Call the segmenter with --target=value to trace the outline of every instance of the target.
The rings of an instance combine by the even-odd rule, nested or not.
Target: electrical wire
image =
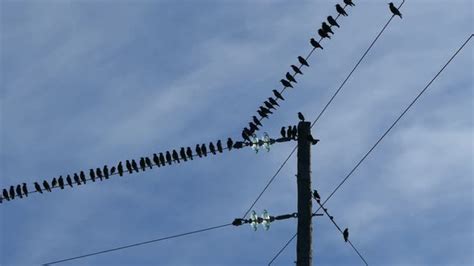
[[[115,251],[129,248],[147,244],[158,242],[166,240],[185,236],[190,235],[221,228],[226,227],[232,225],[232,224],[228,223],[230,224],[225,224],[206,228],[179,234],[161,238],[151,240],[132,244],[100,251],[83,255],[64,259],[59,260],[42,264],[45,265],[51,265],[60,263],[73,260],[80,259],[87,257],[93,256],[106,253]]]
[[[431,80],[424,88],[405,109],[386,131],[372,147],[362,158],[350,172],[346,176],[340,183],[332,192],[330,195],[321,205],[324,206],[327,202],[335,193],[347,180],[361,164],[367,157],[375,148],[381,141],[391,130],[406,113],[414,104],[419,98],[430,86],[442,72],[456,56],[465,46],[469,42],[473,36],[471,33],[467,39],[440,70]],[[271,259],[273,261],[280,255],[282,251],[279,251],[275,257]],[[320,206],[314,213],[315,213],[322,208]],[[296,237],[296,233],[292,238],[290,242]],[[286,243],[285,247],[288,245]]]

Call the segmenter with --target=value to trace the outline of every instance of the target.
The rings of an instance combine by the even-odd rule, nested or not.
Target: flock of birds
[[[67,186],[73,187],[73,186],[85,184],[89,181],[108,179],[113,175],[123,176],[127,171],[130,175],[135,172],[145,171],[147,168],[160,167],[183,161],[193,160],[194,157],[206,157],[211,152],[214,156],[218,153],[222,153],[224,149],[230,150],[250,146],[255,135],[255,132],[262,126],[261,121],[274,113],[270,110],[274,110],[279,107],[278,100],[285,101],[281,93],[288,88],[293,88],[293,84],[297,83],[295,78],[296,74],[303,75],[301,69],[303,66],[310,67],[306,59],[301,56],[297,56],[300,66],[290,65],[294,73],[287,72],[284,79],[279,80],[283,86],[283,91],[272,90],[275,98],[269,97],[257,111],[261,118],[253,117],[252,122],[249,122],[249,127],[245,127],[242,132],[242,137],[244,141],[234,141],[228,137],[224,148],[222,141],[218,140],[215,145],[211,141],[207,147],[206,144],[197,144],[195,147],[195,154],[190,146],[186,148],[182,147],[179,151],[175,150],[163,152],[158,154],[154,153],[152,157],[142,157],[137,161],[132,159],[124,162],[120,161],[117,165],[110,168],[105,164],[102,168],[90,169],[87,177],[84,171],[70,175],[55,177],[49,182],[45,179],[41,184],[35,181],[34,185],[35,191],[42,194],[46,191],[50,192],[55,188],[63,189]],[[321,27],[318,31],[319,36],[321,37],[320,41],[325,38],[330,39],[334,33],[332,27],[340,27],[336,20],[340,16],[349,16],[345,10],[346,6],[355,6],[352,0],[343,0],[345,5],[343,8],[340,4],[335,5],[338,16],[335,20],[332,16],[327,16],[327,23],[323,22]],[[0,199],[0,203],[18,198],[28,197],[29,191],[26,183],[23,183],[3,189]],[[275,142],[281,142],[291,140],[296,140],[298,134],[296,126],[288,126],[287,128],[283,127],[280,132],[282,137]],[[393,3],[389,3],[390,12],[402,18],[400,11],[395,7]],[[318,48],[323,49],[319,42],[311,37],[310,42],[314,50]],[[314,145],[319,141],[310,135],[308,139]],[[304,116],[300,113],[298,113],[299,120],[304,121]]]

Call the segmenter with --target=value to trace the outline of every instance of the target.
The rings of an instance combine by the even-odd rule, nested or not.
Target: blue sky
[[[309,41],[327,15],[335,15],[335,1],[43,1],[19,1],[1,0],[1,112],[0,187],[41,180],[163,151],[231,137],[236,138],[263,100],[269,97],[298,55],[305,55],[310,51]],[[371,265],[468,265],[474,261],[473,106],[473,47],[471,41],[453,62],[327,205],[341,227],[349,227],[352,240]],[[27,200],[17,200],[0,205],[0,265],[32,265],[230,222],[243,214],[294,146],[286,142],[258,155],[247,149],[187,163],[43,195],[32,194]],[[312,149],[313,183],[324,199],[469,35],[473,32],[472,0],[407,0],[401,11],[404,17],[395,19],[312,131],[322,141]],[[196,235],[69,262],[63,265],[266,265],[278,250],[296,231],[296,219],[272,224],[270,231],[253,231],[248,227],[229,227]],[[356,6],[348,10],[350,16],[342,18],[333,38],[323,42],[324,49],[313,56],[294,90],[289,91],[280,109],[265,124],[264,130],[276,137],[281,126],[296,123],[299,110],[312,121],[326,103],[390,15],[386,1],[354,1]],[[361,262],[325,216],[314,220],[314,263],[322,265],[357,265]],[[296,211],[296,161],[293,157],[255,207],[257,212],[267,209],[273,215]],[[295,246],[293,242],[274,264],[291,265],[295,259]]]

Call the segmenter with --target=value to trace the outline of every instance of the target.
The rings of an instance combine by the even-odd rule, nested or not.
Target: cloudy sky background
[[[336,14],[333,1],[19,1],[1,0],[1,112],[0,187],[38,181],[158,152],[238,136],[262,101],[269,97],[298,55],[305,55],[310,51],[309,40],[326,17]],[[438,79],[327,205],[341,227],[349,227],[352,240],[371,265],[470,265],[474,260],[473,77],[473,47],[472,40]],[[292,149],[295,143],[284,143],[257,155],[246,149],[172,166],[43,195],[33,194],[26,200],[17,200],[0,205],[0,265],[33,265],[230,222],[243,214]],[[473,31],[472,0],[407,0],[402,9],[403,19],[395,18],[376,45],[312,131],[322,141],[312,149],[313,185],[324,199]],[[296,219],[273,223],[270,231],[253,231],[248,227],[229,227],[191,236],[68,262],[62,265],[265,265],[296,231]],[[390,16],[386,1],[355,1],[356,7],[348,9],[349,16],[339,19],[341,27],[332,39],[322,43],[325,49],[312,56],[295,89],[285,93],[286,100],[270,120],[264,120],[264,130],[277,137],[281,126],[297,123],[296,113],[301,110],[310,121],[314,119]],[[360,260],[325,216],[314,219],[314,263],[321,265],[359,265]],[[255,207],[259,214],[264,208],[274,215],[294,212],[296,208],[296,158],[292,158]],[[291,265],[295,259],[294,241],[277,260],[274,265]]]

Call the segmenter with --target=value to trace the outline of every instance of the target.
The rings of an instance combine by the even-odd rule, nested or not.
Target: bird
[[[15,197],[15,190],[14,186],[10,186],[10,190],[9,191],[11,200],[12,199],[16,198]]]
[[[255,125],[262,126],[261,122],[259,120],[256,116],[251,117],[253,118],[253,121]],[[271,103],[273,104],[271,99],[273,98],[269,98],[270,102]],[[278,105],[277,103],[276,105]],[[276,104],[276,101],[275,102]]]
[[[130,175],[131,173],[132,175],[132,168],[131,164],[129,160],[126,160],[126,167]]]
[[[133,158],[131,162],[131,163],[133,170],[136,170],[134,171],[139,172],[139,169],[137,164],[135,160]]]
[[[313,193],[313,197],[319,204],[320,200],[320,196],[318,192],[316,191],[318,190],[314,190]]]
[[[293,88],[293,87],[290,82],[285,79],[281,79],[280,81],[284,87],[289,87]]]
[[[311,145],[316,145],[319,141],[319,139],[314,139],[312,135],[310,133],[308,136],[308,141],[309,141],[313,144]]]
[[[303,75],[303,74],[300,69],[296,66],[295,65],[291,65],[292,70],[297,74]]]
[[[216,155],[216,150],[214,145],[211,141],[209,144],[209,146],[210,152],[214,155]]]
[[[164,154],[160,152],[159,155],[159,159],[161,163],[162,167],[163,165],[164,167],[166,162]]]
[[[393,2],[390,2],[389,5],[390,10],[393,14],[394,16],[396,15],[400,17],[401,19],[402,17],[402,15],[397,7],[394,6]]]
[[[92,181],[95,182],[95,173],[93,169],[90,169],[89,175],[90,175]]]
[[[86,183],[87,179],[86,181],[85,173],[82,171],[81,170],[79,175],[81,180],[85,185]]]
[[[331,39],[331,38],[328,34],[327,32],[322,29],[320,29],[319,28],[318,33],[322,38],[326,38]]]
[[[287,135],[286,133],[288,139],[289,138],[293,138],[293,137],[292,133],[293,135],[292,126],[288,126],[287,131]]]
[[[152,159],[155,165],[159,166],[158,167],[160,166],[160,162],[158,157],[156,153],[154,153]]]
[[[241,134],[242,138],[245,140],[250,141],[250,139],[246,131],[244,129]]]
[[[340,15],[344,16],[348,16],[349,15],[345,12],[344,8],[343,8],[338,4],[336,4],[336,10]]]
[[[49,184],[45,179],[43,182],[43,185],[46,191],[51,192],[51,188]]]
[[[298,57],[298,61],[303,65],[309,67],[309,65],[307,61],[303,57],[299,56]]]
[[[25,183],[22,184],[22,188],[23,194],[27,197],[28,197],[28,193],[27,184]]]
[[[275,106],[279,106],[278,107],[280,106],[276,100],[271,97],[268,98],[268,99],[271,104]],[[262,126],[262,124],[258,123],[255,124]],[[255,123],[255,120],[254,121]]]
[[[70,175],[67,175],[66,180],[67,182],[70,187],[73,187],[72,179],[71,179]]]
[[[297,136],[297,127],[294,125],[292,129],[292,135],[295,140]]]
[[[259,130],[257,126],[252,122],[249,122],[249,127],[251,132],[254,132]]]
[[[51,182],[51,187],[53,188],[57,186],[57,179],[55,178],[53,178]]]
[[[173,164],[172,163],[172,159],[171,154],[169,151],[166,151],[166,155],[164,156],[166,156],[166,160],[169,165]]]
[[[147,170],[146,169],[146,165],[144,157],[141,157],[139,161],[140,167],[142,170],[143,171]]]
[[[244,146],[244,142],[240,141],[238,141],[234,143],[233,148],[238,149],[242,148]]]
[[[229,151],[232,150],[233,146],[233,140],[229,137],[227,140],[227,144],[226,142],[227,148]]]
[[[264,112],[260,111],[262,110],[257,110],[257,113],[263,118],[268,118],[268,115]]]
[[[116,174],[115,173],[116,171],[116,167],[114,166],[112,166],[110,170],[110,175]]]
[[[340,28],[339,24],[337,23],[335,19],[331,16],[328,16],[327,19],[330,25],[335,26],[339,28]]]
[[[322,29],[327,33],[329,33],[334,34],[334,33],[331,28],[326,22],[322,22]]]
[[[64,189],[64,181],[61,175],[58,179],[58,183],[60,188],[63,189]]]
[[[81,182],[78,175],[75,173],[73,177],[73,178],[77,185],[81,185]]]
[[[34,186],[37,192],[41,193],[42,195],[43,193],[43,192],[40,185],[36,182],[35,181]]]
[[[178,155],[177,151],[173,149],[172,154],[172,159],[178,163],[180,163],[179,155]]]
[[[262,106],[260,106],[260,110],[265,113],[268,114],[272,114],[274,113],[267,108]]]
[[[264,103],[265,107],[269,109],[273,109],[276,110],[276,109],[273,104],[272,104],[268,101],[264,101]]]
[[[283,102],[285,100],[282,96],[277,90],[273,90],[273,93],[277,99],[281,99]]]
[[[186,161],[187,161],[187,159],[185,149],[184,147],[181,147],[180,151],[180,155],[183,160]]]
[[[197,155],[201,158],[202,157],[202,153],[201,148],[199,144],[196,144],[196,148],[195,148]]]
[[[298,112],[298,117],[300,120],[300,121],[304,122],[305,120],[305,119],[302,113],[300,112]]]
[[[3,189],[3,193],[1,194],[3,194],[3,198],[5,198],[8,202],[10,199],[7,189]]]
[[[102,171],[100,168],[96,168],[96,174],[98,178],[102,181],[103,180],[103,176]]]
[[[223,148],[222,145],[221,140],[218,140],[216,144],[217,149],[219,153],[222,153],[223,152]]]
[[[344,232],[343,230],[343,235],[345,242],[348,242],[349,233],[348,228],[345,228]]]
[[[207,149],[205,145],[206,144],[202,144],[201,146],[201,150],[204,156],[207,157]]]
[[[123,176],[123,166],[121,161],[120,161],[117,166],[117,169],[119,176]]]
[[[19,186],[18,184],[16,188],[16,192],[17,196],[19,196],[21,198],[23,198],[21,187],[20,183]]]
[[[103,170],[103,172],[105,179],[109,179],[109,170],[107,166],[108,165],[104,165]]]
[[[192,160],[193,160],[193,153],[191,147],[187,147],[186,152],[187,157]]]
[[[355,4],[351,1],[353,0],[343,0],[343,2],[347,5],[351,6],[355,6]]]
[[[318,42],[313,38],[310,39],[310,44],[316,49],[318,48],[323,49],[323,48],[320,44],[319,42]]]
[[[286,130],[284,126],[283,126],[280,131],[280,133],[282,137],[282,138],[286,138]]]
[[[288,72],[287,72],[285,76],[288,81],[295,83],[297,83],[297,82],[293,76]]]

